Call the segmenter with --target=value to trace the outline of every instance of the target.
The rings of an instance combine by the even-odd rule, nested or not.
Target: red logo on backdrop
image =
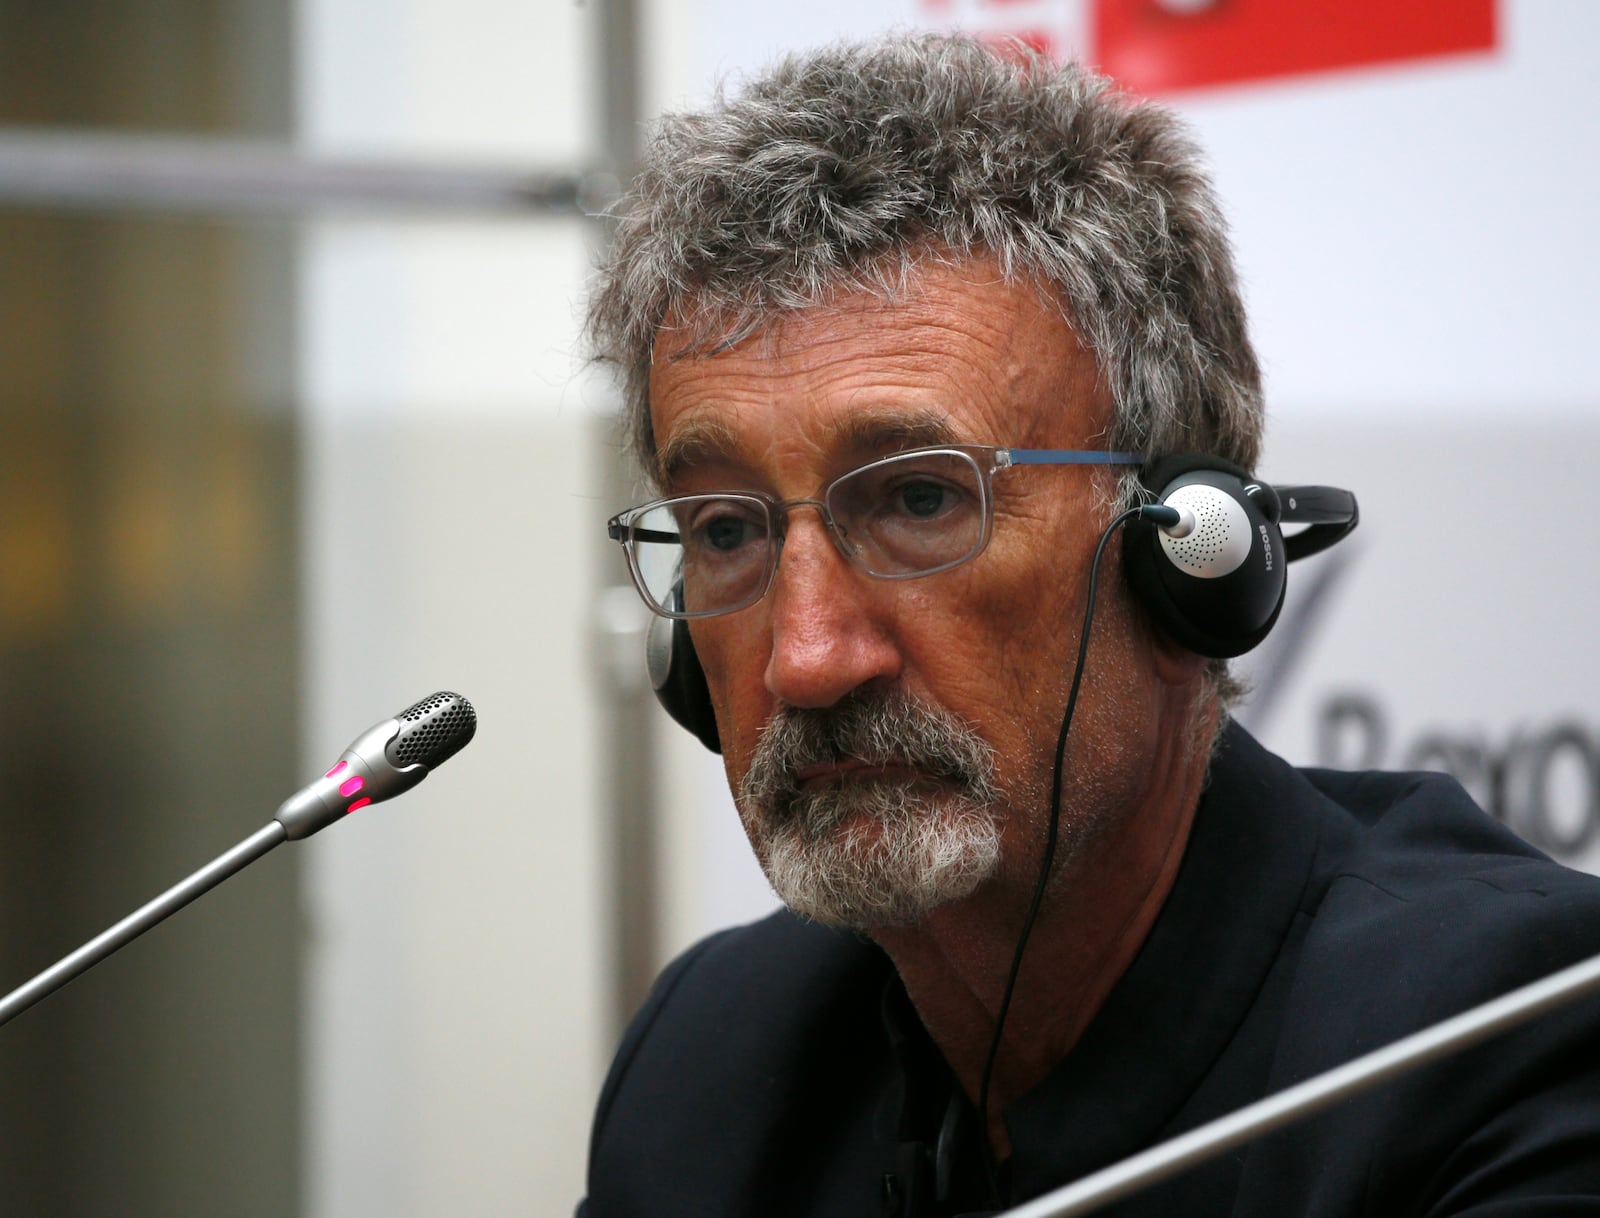
[[[1147,94],[1399,61],[1492,50],[1495,45],[1495,0],[1093,0],[1093,60],[1100,69],[1137,93]]]

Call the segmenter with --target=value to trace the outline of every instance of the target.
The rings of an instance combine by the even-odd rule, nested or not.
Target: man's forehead
[[[958,435],[943,406],[916,409],[865,406],[817,422],[810,441],[822,451],[863,455],[971,440]],[[661,486],[670,486],[697,468],[721,464],[751,464],[756,454],[750,451],[752,443],[764,445],[761,427],[739,429],[729,418],[712,410],[701,410],[680,418],[657,450],[655,474]],[[774,412],[784,409],[779,402],[764,407],[746,408]]]
[[[960,264],[923,266],[895,292],[841,291],[821,305],[784,310],[717,343],[688,306],[660,330],[649,383],[656,450],[651,473],[664,488],[696,468],[720,464],[750,466],[784,423],[831,459],[942,442],[1025,444],[1040,424],[1057,430],[1099,397],[1098,370],[1054,298],[1032,281],[1008,281],[989,261],[975,259]],[[1064,433],[1039,446],[1077,446],[1078,436]]]

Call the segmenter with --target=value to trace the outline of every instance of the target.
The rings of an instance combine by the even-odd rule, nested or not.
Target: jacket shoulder
[[[1432,774],[1339,774],[1311,770],[1306,777],[1353,818],[1357,828],[1326,861],[1326,882],[1318,887],[1310,949],[1406,965],[1404,970],[1381,969],[1367,978],[1367,987],[1428,988],[1449,1005],[1480,1001],[1600,950],[1600,878],[1559,865],[1480,810],[1452,779]]]
[[[1304,772],[1321,799],[1319,856],[1298,912],[1291,981],[1273,1049],[1269,1091],[1287,1087],[1600,953],[1600,879],[1557,864],[1480,810],[1454,781],[1440,775]],[[1591,995],[1384,1083],[1250,1148],[1240,1213],[1364,1214],[1481,1212],[1547,1213],[1600,1196],[1600,1069],[1593,1046],[1600,1041],[1600,1001]]]

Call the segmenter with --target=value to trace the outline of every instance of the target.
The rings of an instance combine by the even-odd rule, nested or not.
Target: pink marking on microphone
[[[353,801],[346,810],[347,814],[351,813],[372,803],[372,799],[366,797]]]
[[[364,780],[362,776],[356,775],[343,782],[339,787],[340,794],[347,797],[355,794],[363,788]]]
[[[340,760],[323,776],[327,778],[331,778],[338,774],[347,767],[348,763],[344,760]]]

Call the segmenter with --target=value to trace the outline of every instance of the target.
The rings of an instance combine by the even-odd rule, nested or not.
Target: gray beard
[[[997,872],[1000,857],[1001,803],[991,749],[974,730],[955,716],[901,694],[862,691],[824,710],[784,708],[764,727],[739,790],[740,814],[766,876],[780,898],[795,912],[821,921],[860,930],[916,922],[938,907],[969,895]],[[847,759],[908,768],[914,775],[906,779],[850,778],[803,790],[794,776],[807,765]]]

